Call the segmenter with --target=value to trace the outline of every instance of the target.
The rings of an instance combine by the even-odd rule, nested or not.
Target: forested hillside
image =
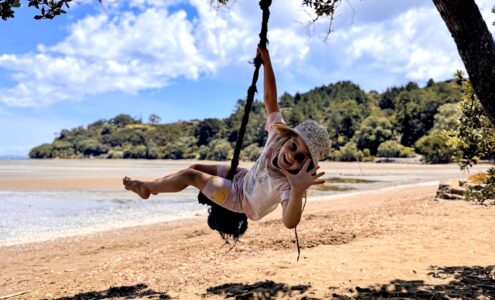
[[[365,92],[352,82],[346,81],[315,88],[307,92],[294,94],[284,93],[279,100],[281,112],[291,127],[309,118],[316,120],[327,128],[331,138],[333,151],[330,158],[343,161],[368,160],[374,156],[391,157],[411,157],[416,153],[423,154],[429,162],[449,162],[452,154],[441,131],[454,127],[459,117],[459,103],[462,99],[459,87],[454,80],[437,83],[430,79],[424,88],[412,82],[404,86],[390,88],[381,94],[375,91]],[[89,125],[61,131],[58,137],[51,143],[44,144],[31,149],[30,158],[81,158],[86,157],[117,158],[176,159],[201,159],[222,160],[229,159],[232,154],[243,114],[244,100],[238,100],[233,114],[224,119],[213,118],[201,120],[182,121],[166,124],[160,124],[160,118],[153,114],[146,122],[123,113],[109,120],[99,120]],[[264,125],[266,115],[262,102],[255,102],[244,141],[242,159],[252,160],[257,158],[266,140]]]

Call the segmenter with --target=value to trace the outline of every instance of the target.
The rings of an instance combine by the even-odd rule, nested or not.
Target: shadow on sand
[[[349,290],[350,294],[340,294],[329,292],[324,299],[430,299],[438,300],[442,299],[495,299],[495,265],[485,266],[472,266],[430,267],[429,277],[444,279],[447,283],[437,285],[427,284],[421,280],[405,280],[395,279],[386,284],[379,284],[367,287],[357,287]],[[311,285],[298,285],[292,286],[267,280],[258,282],[252,284],[230,283],[208,288],[203,297],[218,296],[225,298],[266,300],[282,298],[313,299],[320,299],[309,296],[314,292]],[[154,291],[144,284],[139,284],[132,286],[113,287],[104,291],[96,291],[81,293],[73,296],[57,298],[53,300],[120,299],[173,299],[166,293]]]
[[[168,299],[172,299],[167,293],[159,292],[149,289],[147,285],[143,284],[137,284],[132,286],[128,286],[112,287],[107,290],[103,291],[94,291],[82,293],[73,296],[57,298],[52,300],[73,300],[106,299]]]
[[[440,299],[495,299],[495,265],[485,267],[477,266],[470,267],[464,266],[442,267],[431,267],[431,272],[427,275],[441,279],[450,280],[447,284],[434,285],[426,284],[421,280],[413,280],[409,281],[396,279],[387,284],[381,284],[365,288],[357,287],[353,296],[333,294],[333,298],[340,299]]]
[[[302,285],[292,286],[282,283],[276,283],[268,280],[254,283],[255,284],[230,283],[214,287],[207,288],[207,293],[202,296],[210,296],[215,295],[222,296],[226,298],[245,299],[275,299],[282,298],[287,299],[298,298],[312,286],[308,285]],[[313,299],[311,298],[305,297],[304,299]]]
[[[365,288],[357,287],[349,289],[349,294],[340,294],[329,292],[323,299],[403,299],[431,299],[435,300],[446,299],[495,299],[495,265],[485,267],[477,266],[430,267],[429,277],[447,280],[445,284],[434,285],[428,284],[421,280],[405,280],[395,279],[386,284],[379,284]],[[230,283],[219,286],[208,288],[204,297],[215,295],[227,298],[264,300],[281,298],[286,299],[320,299],[311,296],[313,292],[311,285],[304,285],[290,286],[284,283],[276,283],[272,281],[263,281],[252,284]]]

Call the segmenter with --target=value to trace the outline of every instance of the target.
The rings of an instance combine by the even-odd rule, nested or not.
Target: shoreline
[[[53,242],[59,239],[65,239],[69,238],[89,236],[100,233],[107,232],[129,228],[134,228],[153,225],[171,223],[178,221],[190,221],[199,218],[204,218],[206,223],[207,211],[201,212],[196,212],[191,215],[179,216],[173,216],[166,220],[144,220],[140,223],[122,224],[105,224],[97,227],[100,228],[83,228],[79,229],[73,228],[69,233],[52,233],[58,236],[51,236],[49,234],[45,237],[23,241],[5,242],[6,243],[0,242],[0,248],[5,247],[18,246],[36,243]],[[352,197],[366,195],[372,193],[376,193],[391,192],[405,188],[424,187],[428,187],[438,185],[439,181],[429,181],[410,184],[396,185],[361,191],[349,191],[326,196],[321,195],[313,196],[308,196],[307,200],[312,202],[317,201],[330,201]],[[198,208],[207,206],[201,206],[198,202]]]

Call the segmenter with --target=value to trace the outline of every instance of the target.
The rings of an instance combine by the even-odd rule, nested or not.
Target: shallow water
[[[197,190],[189,187],[180,193],[155,195],[147,200],[140,200],[135,194],[124,190],[118,179],[108,187],[98,188],[82,186],[76,189],[61,188],[57,190],[57,182],[67,179],[90,178],[103,179],[114,178],[119,179],[126,175],[153,178],[184,168],[195,162],[187,161],[132,161],[76,160],[46,160],[42,161],[27,160],[23,161],[0,161],[0,183],[15,179],[27,181],[49,179],[53,186],[48,190],[11,189],[7,187],[0,190],[0,246],[6,245],[45,240],[52,238],[157,222],[189,217],[199,214],[206,214],[207,207],[197,204]],[[435,166],[407,165],[395,165],[323,163],[322,168],[326,173],[326,183],[312,189],[309,197],[318,197],[358,191],[363,191],[398,185],[432,181],[467,176],[454,165]],[[488,166],[478,166],[478,170],[484,170]]]
[[[0,245],[20,243],[25,241],[44,240],[56,236],[65,236],[112,228],[138,225],[189,217],[199,213],[205,213],[206,208],[197,204],[195,198],[197,193],[193,188],[174,195],[161,195],[148,200],[140,200],[128,191],[75,191],[53,192],[18,192],[0,191]]]

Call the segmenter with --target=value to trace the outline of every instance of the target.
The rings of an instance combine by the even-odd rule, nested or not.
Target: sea
[[[121,182],[122,176],[130,176],[136,178],[157,178],[187,167],[197,161],[102,160],[49,160],[5,159],[0,161],[0,246],[6,246],[47,240],[62,237],[93,233],[99,231],[154,223],[207,215],[207,207],[197,203],[197,189],[188,187],[183,192],[153,196],[146,200],[142,200],[133,193],[123,189]],[[334,199],[350,193],[365,195],[367,191],[413,184],[436,184],[440,181],[452,178],[465,178],[467,174],[454,165],[386,164],[364,163],[341,163],[323,162],[322,168],[326,173],[325,177],[326,183],[311,190],[309,199]],[[489,166],[475,166],[471,172],[485,171]]]

